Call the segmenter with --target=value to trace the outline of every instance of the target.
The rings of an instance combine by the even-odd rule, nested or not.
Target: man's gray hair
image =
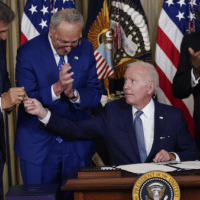
[[[75,24],[80,21],[80,22],[82,26],[83,29],[84,23],[83,17],[79,11],[73,8],[67,8],[67,9],[59,11],[54,14],[53,15],[51,18],[51,23],[53,27],[53,29],[55,29],[59,26],[62,21],[63,21],[67,22],[71,24]]]
[[[147,83],[151,82],[154,82],[155,84],[155,91],[159,86],[159,76],[157,71],[153,65],[149,63],[141,61],[136,61],[138,62],[133,62],[128,64],[127,67],[134,66],[139,66],[144,67],[147,71],[146,75],[145,79],[146,77],[146,81]]]
[[[11,8],[6,5],[6,4],[1,1],[0,2],[0,21],[4,23],[9,24],[13,21],[15,17],[15,13],[11,10]]]

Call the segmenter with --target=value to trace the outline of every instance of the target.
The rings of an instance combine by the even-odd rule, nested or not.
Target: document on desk
[[[181,162],[173,165],[173,164],[170,165],[184,170],[191,170],[200,169],[200,161],[184,161],[186,162]]]
[[[163,165],[159,163],[159,165],[156,163],[144,163],[140,164],[136,164],[122,165],[115,167],[132,173],[141,174],[151,171],[155,171],[156,169],[156,171],[171,172],[176,171],[177,169],[173,167],[168,166],[164,164]]]

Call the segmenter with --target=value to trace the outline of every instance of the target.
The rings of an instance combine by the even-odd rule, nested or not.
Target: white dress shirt
[[[154,139],[154,121],[155,109],[155,105],[153,99],[151,99],[151,101],[142,109],[143,113],[143,114],[140,115],[141,120],[142,120],[144,136],[145,143],[147,155],[148,156],[152,148],[153,143]],[[137,109],[136,108],[132,106],[133,120],[133,122],[136,116]],[[176,158],[176,161],[180,161],[180,160],[179,156],[175,153],[173,152],[169,152],[174,154]]]
[[[191,83],[192,87],[195,87],[198,83],[199,79],[200,81],[200,77],[196,80],[193,72],[193,68],[191,71]]]
[[[154,138],[154,120],[155,106],[153,100],[151,99],[150,103],[144,108],[142,109],[143,113],[140,117],[142,121],[143,127],[144,137],[146,149],[147,155],[148,156],[151,150]],[[137,110],[136,108],[132,106],[133,120],[134,122],[136,115]]]
[[[49,34],[48,35],[48,39],[50,43],[51,48],[53,52],[54,57],[57,65],[57,67],[60,59],[60,57],[58,53],[57,53],[53,45]],[[56,96],[53,89],[53,85],[51,86],[51,90],[52,98],[53,102],[59,99],[60,99],[60,95]],[[80,94],[78,98],[75,102],[71,100],[69,100],[73,103],[81,104],[80,103]],[[65,63],[68,63],[68,58],[66,54],[64,57]]]

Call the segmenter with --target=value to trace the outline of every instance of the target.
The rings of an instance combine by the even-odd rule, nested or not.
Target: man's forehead
[[[0,30],[7,30],[8,29],[10,24],[8,23],[6,23],[2,21],[0,21]]]

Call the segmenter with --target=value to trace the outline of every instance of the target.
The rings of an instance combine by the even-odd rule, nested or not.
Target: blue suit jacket
[[[8,91],[10,87],[10,82],[9,82],[7,70],[6,65],[6,41],[2,40],[0,42],[0,96],[3,93]],[[0,147],[3,152],[4,157],[5,159],[5,146],[4,129],[4,123],[3,116],[0,110],[0,135],[1,147]]]
[[[77,122],[73,122],[59,117],[52,113],[49,123],[45,127],[45,129],[50,130],[56,134],[59,133],[64,139],[90,139],[103,137],[105,143],[108,149],[109,159],[111,165],[116,165],[136,163],[140,163],[139,151],[138,151],[136,138],[133,127],[132,107],[125,102],[125,99],[120,99],[107,104],[103,112],[99,116],[89,119]],[[195,160],[200,158],[200,153],[187,128],[187,123],[183,117],[182,111],[174,107],[162,104],[155,101],[155,117],[154,136],[154,140],[151,151],[146,160],[146,162],[152,162],[152,160],[159,151],[163,149],[169,152],[176,152],[182,161],[191,160]]]
[[[78,109],[69,101],[63,93],[61,94],[61,98],[53,103],[52,99],[51,90],[51,85],[58,81],[59,77],[59,72],[48,38],[48,33],[45,33],[22,45],[18,50],[16,70],[16,80],[20,86],[24,86],[28,96],[39,100],[44,106],[62,117],[67,118],[73,121],[84,119],[91,117],[89,108],[94,107],[99,103],[102,92],[101,85],[97,76],[96,65],[96,61],[94,57],[92,44],[85,39],[81,39],[81,44],[73,49],[68,55],[68,61],[72,67],[71,71],[75,74],[71,77],[74,79],[73,88],[77,89],[80,95],[81,103]],[[51,145],[51,141],[55,140],[55,136],[51,133],[40,128],[40,124],[37,117],[27,114],[24,110],[23,105],[20,105],[19,110],[15,148],[16,155],[25,160],[37,164],[42,164],[46,156],[50,153]],[[73,144],[76,151],[80,158],[84,159],[90,157],[92,153],[92,141],[74,141]]]

